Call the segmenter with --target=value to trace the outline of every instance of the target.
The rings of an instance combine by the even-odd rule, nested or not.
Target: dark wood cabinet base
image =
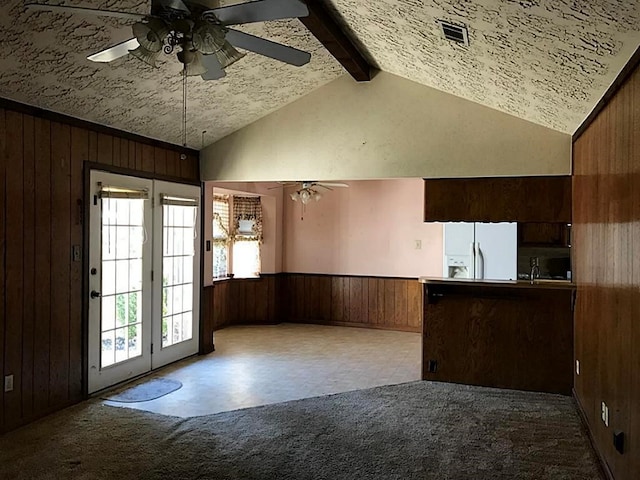
[[[570,395],[573,383],[572,364],[573,360],[572,289],[517,286],[513,288],[474,284],[466,285],[425,285],[423,333],[423,379],[493,387],[555,393]]]

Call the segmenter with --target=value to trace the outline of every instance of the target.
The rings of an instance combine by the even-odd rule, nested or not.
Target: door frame
[[[83,185],[82,202],[77,204],[78,221],[82,222],[82,286],[81,290],[82,318],[82,342],[81,346],[82,358],[82,396],[85,400],[90,397],[88,390],[88,352],[89,296],[90,292],[89,283],[89,253],[90,241],[89,234],[91,193],[91,172],[95,170],[115,174],[132,176],[152,180],[158,180],[200,187],[201,215],[201,223],[200,227],[201,235],[200,249],[204,253],[204,195],[203,184],[200,180],[195,181],[169,175],[157,174],[119,166],[107,165],[93,161],[84,161],[83,166]],[[200,271],[200,304],[199,333],[199,353],[203,353],[203,336],[204,322],[202,316],[204,261],[201,254]]]

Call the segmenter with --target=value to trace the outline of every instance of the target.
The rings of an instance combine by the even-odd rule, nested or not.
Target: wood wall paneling
[[[375,277],[305,274],[282,274],[277,278],[286,285],[282,300],[289,308],[284,309],[283,321],[366,327],[419,332],[421,327],[421,302],[422,292],[417,279],[381,278]]]
[[[125,134],[118,136],[113,132],[93,131],[75,122],[52,121],[45,111],[42,116],[30,114],[27,108],[15,110],[0,109],[0,372],[4,375],[14,375],[14,391],[5,393],[0,391],[0,432],[12,429],[83,398],[82,374],[83,366],[83,283],[85,273],[81,262],[73,262],[72,246],[83,247],[84,171],[87,162],[104,165],[105,169],[124,168],[125,173],[161,175],[167,158],[179,159],[180,152],[132,140]],[[183,170],[175,167],[170,174],[189,182],[199,182],[198,159],[189,152]]]
[[[270,324],[282,322],[307,323],[374,328],[414,332],[420,332],[422,323],[422,288],[416,279],[409,279],[285,273],[274,275],[266,275],[258,279],[232,279],[217,281],[203,292],[203,310],[208,317],[205,321],[206,329],[205,338],[209,338],[210,332],[232,325],[249,324]]]
[[[71,145],[70,160],[71,170],[69,203],[70,221],[70,235],[71,251],[66,252],[70,261],[69,291],[73,292],[78,290],[82,291],[83,279],[82,262],[73,259],[72,248],[76,248],[80,250],[83,245],[84,194],[83,189],[83,160],[88,158],[89,146],[89,136],[87,130],[72,126],[71,133]],[[82,295],[72,294],[69,299],[70,324],[69,351],[69,377],[68,394],[71,401],[79,401],[82,397],[82,364],[83,340],[82,329],[73,327],[82,324],[83,300]],[[119,144],[117,150],[114,143],[114,158],[120,157]],[[114,137],[114,141],[119,139]]]
[[[70,327],[70,313],[69,309],[70,297],[69,285],[70,281],[70,202],[70,126],[53,122],[52,127],[52,173],[51,208],[52,229],[51,246],[51,306],[52,312],[50,354],[50,403],[64,405],[68,402]],[[100,147],[100,138],[105,135],[98,135],[98,146]],[[77,295],[82,291],[78,288]]]
[[[34,412],[44,412],[49,408],[50,348],[51,304],[51,269],[48,267],[51,257],[51,121],[36,117],[35,140],[36,161],[35,166],[36,200],[35,223],[38,229],[35,238],[35,262],[37,266],[37,294],[34,298],[35,316],[34,349]]]
[[[0,108],[0,213],[2,213],[0,220],[0,373],[3,377],[6,372],[5,367],[5,330],[6,318],[5,299],[6,295],[5,276],[6,270],[5,266],[6,238],[5,230],[6,218],[4,214],[6,211],[6,197],[5,193],[6,187],[5,176],[6,178],[7,152],[7,141],[6,114],[5,110]],[[4,395],[0,395],[0,431],[3,431],[5,427],[4,414]]]
[[[6,197],[8,201],[4,213],[7,242],[6,247],[5,276],[5,359],[4,374],[14,376],[14,390],[5,394],[5,399],[4,403],[6,424],[9,428],[16,426],[18,420],[22,415],[22,401],[21,397],[22,381],[22,339],[23,317],[23,299],[24,287],[22,278],[23,258],[23,209],[16,206],[23,197],[24,188],[23,175],[23,123],[22,114],[6,111],[6,128],[7,144]]]
[[[637,66],[633,73],[584,131],[574,141],[573,263],[578,289],[575,316],[575,355],[581,366],[579,375],[575,375],[575,391],[584,411],[597,448],[617,480],[640,479],[640,325],[638,321],[640,310],[640,221],[640,134],[640,70]],[[626,451],[621,455],[613,448],[612,437],[614,430],[624,431]],[[610,408],[610,426],[606,426],[599,418],[603,400]]]
[[[22,416],[31,418],[33,410],[34,376],[34,342],[35,320],[34,298],[37,294],[35,282],[35,154],[34,146],[35,134],[35,123],[33,117],[24,114],[23,119],[23,199],[23,267],[22,271],[23,289],[23,306],[22,359]]]

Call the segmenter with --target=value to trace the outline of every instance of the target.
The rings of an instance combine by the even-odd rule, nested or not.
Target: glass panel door
[[[143,179],[100,172],[91,172],[90,243],[90,263],[89,286],[91,291],[89,305],[89,367],[88,380],[90,393],[149,371],[151,364],[151,243],[147,240],[152,227],[151,201],[152,181]]]
[[[157,181],[93,171],[91,175],[91,202],[89,234],[89,288],[91,292],[89,302],[88,391],[92,393],[198,352],[199,335],[200,245],[200,187]]]
[[[198,348],[199,292],[200,288],[200,240],[199,236],[200,222],[199,212],[200,202],[200,187],[155,181],[155,202],[162,207],[155,210],[154,223],[162,227],[162,235],[157,235],[154,242],[155,260],[154,274],[158,272],[160,281],[154,283],[155,296],[162,299],[156,307],[154,318],[160,319],[160,325],[154,336],[153,369],[197,352]]]

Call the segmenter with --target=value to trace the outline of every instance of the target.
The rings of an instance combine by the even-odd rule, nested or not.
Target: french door
[[[92,393],[193,354],[198,351],[198,338],[200,271],[199,227],[200,223],[200,188],[193,186],[151,180],[97,171],[91,171],[91,193],[89,265],[88,392]]]

